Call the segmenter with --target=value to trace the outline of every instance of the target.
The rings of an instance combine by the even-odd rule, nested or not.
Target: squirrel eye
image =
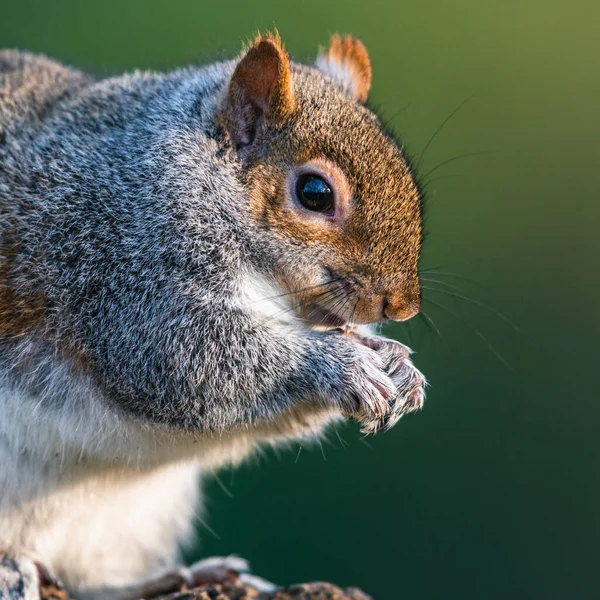
[[[325,180],[319,176],[310,174],[304,174],[298,177],[296,184],[296,195],[299,202],[307,209],[315,212],[324,213],[334,212],[334,195],[331,189]]]

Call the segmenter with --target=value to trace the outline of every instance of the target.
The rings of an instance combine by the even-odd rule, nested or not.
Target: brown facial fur
[[[325,302],[337,312],[346,311],[347,321],[352,311],[354,322],[373,322],[386,319],[382,312],[387,296],[387,317],[402,320],[416,313],[419,305],[418,259],[421,242],[421,211],[418,190],[397,144],[383,131],[377,118],[367,109],[342,92],[315,69],[293,65],[292,76],[295,110],[280,124],[274,127],[265,122],[260,125],[245,161],[247,182],[251,189],[251,209],[258,226],[299,250],[298,260],[291,263],[282,261],[277,265],[279,282],[287,291],[294,292],[322,283],[325,271],[345,280],[326,288],[317,288],[296,294],[302,306]],[[288,199],[289,174],[308,161],[327,161],[336,165],[345,177],[352,194],[351,207],[342,223],[337,226],[304,218]],[[352,296],[343,308],[341,297]],[[303,262],[301,253],[311,258]]]

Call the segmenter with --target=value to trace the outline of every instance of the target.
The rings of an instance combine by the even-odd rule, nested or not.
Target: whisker
[[[321,440],[318,436],[315,436],[315,438],[320,448],[321,452],[324,462],[327,462],[327,460],[324,449],[323,444]]]
[[[341,314],[343,319],[344,312],[348,303],[352,297],[352,287],[348,285],[348,286],[344,287],[344,293],[341,298],[337,303],[330,307],[333,312],[338,310],[337,308],[340,303],[341,305],[337,314]]]
[[[332,290],[328,290],[317,295],[312,298],[312,300],[319,300],[323,303],[329,303],[336,299],[341,294],[345,293],[345,289],[343,285],[342,287]]]
[[[261,298],[251,303],[273,300],[292,295],[296,295],[322,287],[328,286],[341,280],[341,278],[337,278],[327,282],[313,286],[280,294],[270,297],[265,298]]]
[[[338,431],[337,427],[335,427],[335,424],[332,424],[332,427],[339,441],[341,446],[345,449],[349,447],[349,445],[341,436]]]
[[[385,120],[382,124],[384,129],[388,127],[391,122],[400,114],[410,107],[411,103],[409,102],[397,111],[390,117]]]
[[[405,322],[395,324],[397,325],[401,328],[403,333],[406,333],[410,347],[414,347],[414,341],[412,329],[410,320]]]
[[[192,510],[194,516],[202,526],[206,528],[206,530],[214,536],[217,540],[221,540],[221,538],[216,532],[208,523],[206,520],[201,517],[197,510],[193,509]]]
[[[234,497],[233,493],[228,489],[220,478],[216,473],[212,473],[215,480],[224,493],[230,498]]]
[[[440,339],[442,338],[441,332],[431,317],[421,309],[418,316],[422,318],[427,325],[435,332]]]
[[[370,434],[365,434],[363,435],[358,437],[359,442],[363,443],[368,449],[372,450],[374,448],[373,447],[365,438]]]
[[[354,325],[354,318],[356,310],[358,304],[360,299],[357,298],[356,303],[355,301],[353,309],[351,315],[351,316],[349,320],[349,326],[352,328]]]
[[[429,189],[429,186],[436,182],[444,179],[455,178],[464,178],[464,176],[459,173],[444,173],[437,176],[427,180],[428,181],[424,181],[424,185]]]
[[[428,141],[425,145],[417,161],[417,170],[421,166],[422,162],[427,150],[440,132],[441,132],[444,127],[460,109],[468,103],[474,96],[474,93],[460,103],[443,121],[440,125],[434,132]]]
[[[489,289],[489,287],[485,285],[478,281],[469,278],[462,275],[446,271],[440,271],[435,268],[430,269],[419,270],[419,277],[423,274],[434,274],[436,277],[439,276],[452,278],[464,281],[471,284],[476,285],[485,289]]]
[[[445,268],[448,266],[446,265],[436,265],[438,266],[427,268],[423,268],[419,269],[419,273],[424,273],[428,272],[435,271],[439,270],[441,268]]]
[[[332,297],[325,301],[327,305],[327,309],[335,314],[339,314],[343,311],[343,306],[348,296],[350,297],[352,289],[348,282],[344,282],[335,292],[335,293]],[[338,306],[342,305],[342,310],[338,310]]]
[[[424,286],[420,286],[424,289],[430,291],[449,295],[467,302],[482,308],[497,316],[511,326],[515,331],[519,333],[521,332],[520,328],[505,315],[499,311],[479,301],[470,298],[461,294],[458,294],[452,291],[439,289]]]
[[[428,298],[423,298],[423,300],[432,304],[454,317],[465,325],[478,337],[485,343],[488,348],[510,371],[515,372],[515,370],[487,339],[483,335],[479,330],[466,320],[443,305],[435,301]]]
[[[484,154],[489,154],[495,152],[492,150],[484,150],[480,151],[471,152],[460,154],[445,160],[440,163],[431,169],[421,176],[421,180],[423,181],[425,186],[429,183],[426,181],[427,177],[442,167],[457,160],[470,157],[478,156]]]
[[[345,287],[344,287],[333,290],[328,290],[314,297],[315,299],[321,297],[322,303],[329,303],[334,302],[341,298],[346,294]],[[302,302],[298,302],[297,304],[284,308],[272,315],[273,318],[277,318],[287,313],[294,312],[302,306]],[[316,311],[318,307],[313,307],[306,319],[310,320],[310,318]]]
[[[446,287],[452,289],[460,291],[464,291],[463,289],[458,286],[439,280],[422,277],[421,276],[421,281],[438,284]]]
[[[327,304],[328,310],[335,313],[335,309],[340,302],[343,301],[346,296],[346,287],[344,286],[335,291],[332,297],[325,301]],[[315,306],[310,312],[309,317],[311,317],[317,309]]]
[[[313,299],[321,299],[322,302],[329,302],[336,298],[340,292],[340,288],[332,290],[326,290],[316,295]],[[274,314],[273,317],[276,318],[284,314],[295,311],[302,306],[302,301],[297,302],[297,303],[287,307],[282,308],[282,309]]]

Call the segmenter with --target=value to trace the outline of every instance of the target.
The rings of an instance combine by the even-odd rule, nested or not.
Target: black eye
[[[298,177],[296,184],[296,193],[298,200],[303,206],[309,210],[322,213],[332,212],[334,209],[334,195],[331,189],[325,180],[316,175],[308,174],[303,174]]]

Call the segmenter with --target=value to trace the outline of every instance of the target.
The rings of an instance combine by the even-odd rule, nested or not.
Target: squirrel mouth
[[[342,328],[346,325],[347,321],[338,315],[319,304],[313,304],[302,310],[302,315],[306,322],[314,329],[338,329]]]

